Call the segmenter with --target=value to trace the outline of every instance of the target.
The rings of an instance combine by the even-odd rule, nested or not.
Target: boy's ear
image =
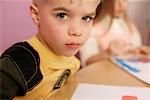
[[[39,12],[37,6],[36,7],[33,3],[30,7],[30,13],[33,21],[36,26],[37,26],[41,25],[39,23]]]

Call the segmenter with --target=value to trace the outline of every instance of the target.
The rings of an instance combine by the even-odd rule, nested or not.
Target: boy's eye
[[[81,19],[84,20],[85,22],[89,22],[94,19],[92,18],[94,17],[86,16]]]
[[[65,13],[59,13],[56,15],[59,19],[64,20],[68,18],[68,15]]]

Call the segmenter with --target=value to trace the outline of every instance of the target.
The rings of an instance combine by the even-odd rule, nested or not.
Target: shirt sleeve
[[[0,61],[0,99],[3,99],[1,100],[5,99],[9,100],[13,98],[14,96],[19,95],[24,95],[25,93],[24,84],[22,80],[20,79],[22,79],[18,71],[15,66],[15,64],[7,57],[3,57],[5,58],[1,58]]]

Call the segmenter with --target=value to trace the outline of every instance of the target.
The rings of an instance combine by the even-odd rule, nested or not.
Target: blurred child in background
[[[87,42],[84,46],[80,51],[81,54],[82,66],[85,66],[86,64],[90,64],[103,59],[108,59],[109,57],[110,56],[123,55],[128,52],[132,50],[132,54],[143,51],[144,52],[149,49],[145,47],[144,48],[146,49],[142,49],[138,47],[140,47],[142,44],[141,37],[139,32],[134,24],[129,18],[127,14],[128,2],[128,0],[105,0],[99,8],[98,8],[100,12],[98,17],[96,19],[93,27],[91,33],[90,37]],[[135,48],[137,48],[139,49],[135,50]]]

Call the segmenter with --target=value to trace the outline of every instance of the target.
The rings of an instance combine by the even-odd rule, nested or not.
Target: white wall
[[[138,28],[141,33],[143,39],[143,43],[146,44],[150,44],[150,39],[149,35],[150,37],[150,32],[149,32],[150,30],[147,24],[148,22],[148,18],[150,18],[150,0],[129,0],[129,5],[128,12],[130,17],[134,22]]]
[[[1,6],[0,15],[0,24],[1,22],[0,31],[0,37],[1,45],[0,43],[1,50],[4,50],[16,42],[27,39],[34,35],[36,32],[36,28],[33,23],[30,16],[29,10],[29,6],[32,0],[0,0],[0,8]]]
[[[2,31],[2,3],[0,1],[0,53],[2,50],[2,33],[1,35]]]

